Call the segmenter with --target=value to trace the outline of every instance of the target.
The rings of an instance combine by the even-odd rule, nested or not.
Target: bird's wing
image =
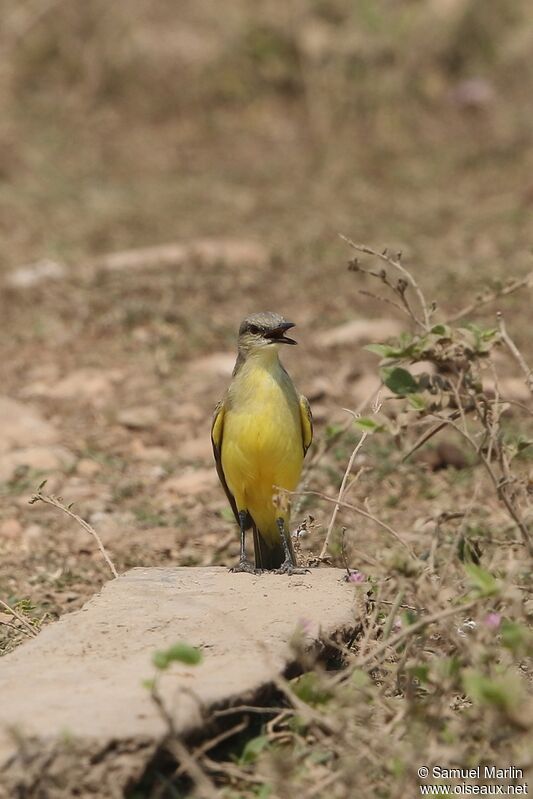
[[[211,433],[211,438],[216,466],[218,476],[223,487],[237,522],[239,525],[239,518],[237,506],[234,498],[230,491],[226,481],[222,465],[222,459],[221,455],[223,435],[225,411],[224,400],[221,400],[217,405],[214,412]]]
[[[311,408],[308,401],[305,396],[300,395],[299,400],[300,415],[301,421],[304,457],[313,439],[313,424]]]

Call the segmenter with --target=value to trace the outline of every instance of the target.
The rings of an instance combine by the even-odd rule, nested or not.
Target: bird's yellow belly
[[[222,448],[222,465],[228,485],[236,500],[238,508],[248,510],[264,536],[277,536],[276,518],[282,516],[288,523],[288,513],[276,506],[273,498],[277,487],[292,491],[298,485],[303,463],[303,448],[298,403],[290,403],[279,387],[275,385],[269,390],[258,391],[253,399],[237,410],[229,410],[225,418]]]

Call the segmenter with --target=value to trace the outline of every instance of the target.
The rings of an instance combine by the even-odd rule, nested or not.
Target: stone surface
[[[202,726],[201,702],[204,708],[250,699],[288,666],[293,658],[289,641],[299,627],[311,647],[321,635],[330,636],[347,632],[357,625],[354,588],[343,581],[343,569],[316,569],[302,576],[232,574],[221,567],[185,568],[136,568],[108,584],[84,608],[45,628],[38,636],[0,660],[0,784],[15,792],[30,775],[28,752],[34,752],[31,759],[43,780],[43,769],[60,767],[59,756],[42,757],[62,741],[83,741],[83,747],[67,768],[80,770],[80,758],[87,758],[85,771],[89,777],[94,763],[100,763],[102,786],[111,773],[117,773],[113,750],[122,756],[129,747],[136,751],[129,770],[121,760],[122,785],[109,788],[107,795],[115,795],[140,768],[139,758],[148,758],[164,735],[165,726],[142,682],[154,677],[152,654],[181,640],[198,647],[203,651],[203,661],[199,666],[172,665],[160,678],[160,692],[179,732],[187,734]]]

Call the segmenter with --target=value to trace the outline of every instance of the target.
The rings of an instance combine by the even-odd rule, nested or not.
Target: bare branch
[[[501,338],[513,356],[525,375],[526,383],[531,393],[533,394],[533,371],[530,369],[518,348],[508,333],[506,327],[502,312],[498,311],[496,314]]]
[[[358,453],[368,437],[368,433],[364,432],[352,452],[341,483],[336,504],[332,514],[323,545],[319,556],[320,560],[324,558],[328,549],[331,536],[336,519],[349,475],[353,466],[353,464]]]
[[[29,504],[33,504],[39,501],[52,506],[62,511],[72,518],[87,532],[94,538],[101,553],[115,578],[118,578],[118,573],[104,546],[100,537],[93,527],[61,502],[59,498],[52,495],[43,494],[39,488],[37,493],[33,495],[29,501]]]
[[[354,505],[329,496],[321,492],[314,490],[306,490],[304,491],[288,492],[295,495],[301,494],[318,496],[326,501],[336,504],[340,507],[348,509],[372,521],[380,527],[385,530],[399,542],[409,553],[413,557],[417,557],[411,548],[393,528],[368,512]]]
[[[401,264],[399,258],[395,259],[389,256],[386,251],[379,252],[366,245],[357,244],[347,237],[342,234],[339,236],[355,250],[378,258],[397,270],[412,287],[416,295],[422,311],[424,322],[418,319],[407,305],[406,306],[415,322],[426,331],[430,329],[431,323],[430,313],[425,298],[417,282],[410,272]]]
[[[502,297],[507,296],[522,288],[531,286],[533,283],[533,270],[525,278],[519,279],[513,281],[503,288],[486,294],[464,307],[459,311],[447,318],[446,323],[450,323],[458,321],[469,315],[480,308]]]
[[[37,635],[36,631],[29,622],[25,619],[23,615],[7,604],[7,603],[0,599],[0,605],[4,610],[10,614],[20,622],[24,627],[27,632],[33,637]]]

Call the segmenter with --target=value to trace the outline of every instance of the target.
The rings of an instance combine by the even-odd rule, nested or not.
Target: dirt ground
[[[98,530],[119,572],[136,565],[232,564],[238,553],[238,537],[213,467],[209,435],[211,414],[231,375],[237,325],[251,311],[276,310],[296,322],[299,346],[283,353],[285,364],[313,406],[317,447],[373,395],[378,360],[362,347],[408,327],[396,310],[360,292],[376,286],[346,268],[352,253],[338,233],[380,249],[399,250],[442,317],[509,279],[525,277],[533,267],[533,120],[530,107],[532,27],[524,23],[525,3],[495,3],[489,12],[475,2],[351,4],[333,0],[312,5],[234,2],[222,18],[210,3],[130,2],[128,12],[102,2],[22,4],[2,0],[4,55],[0,71],[0,294],[2,395],[13,402],[0,406],[0,597],[40,625],[81,606],[110,575],[91,538],[59,510],[27,502],[41,481]],[[357,461],[366,468],[351,495],[404,533],[419,553],[427,549],[428,519],[468,504],[475,486],[480,485],[474,521],[496,540],[509,524],[476,464],[433,472],[426,462],[402,464],[394,441],[376,436]],[[350,565],[384,575],[389,540],[372,523],[341,514]],[[530,293],[526,289],[485,307],[475,318],[492,324],[501,307],[513,337],[531,364]],[[309,475],[308,488],[335,495],[357,436],[355,430],[340,440]],[[298,506],[295,523],[312,514],[315,523],[301,541],[302,558],[319,554],[332,506],[311,495]],[[512,362],[501,352],[499,362],[509,395],[527,405],[530,397]],[[26,637],[1,614],[0,653],[8,652]],[[353,319],[361,326],[342,337],[337,329]],[[175,247],[164,254],[143,251],[163,244]]]

